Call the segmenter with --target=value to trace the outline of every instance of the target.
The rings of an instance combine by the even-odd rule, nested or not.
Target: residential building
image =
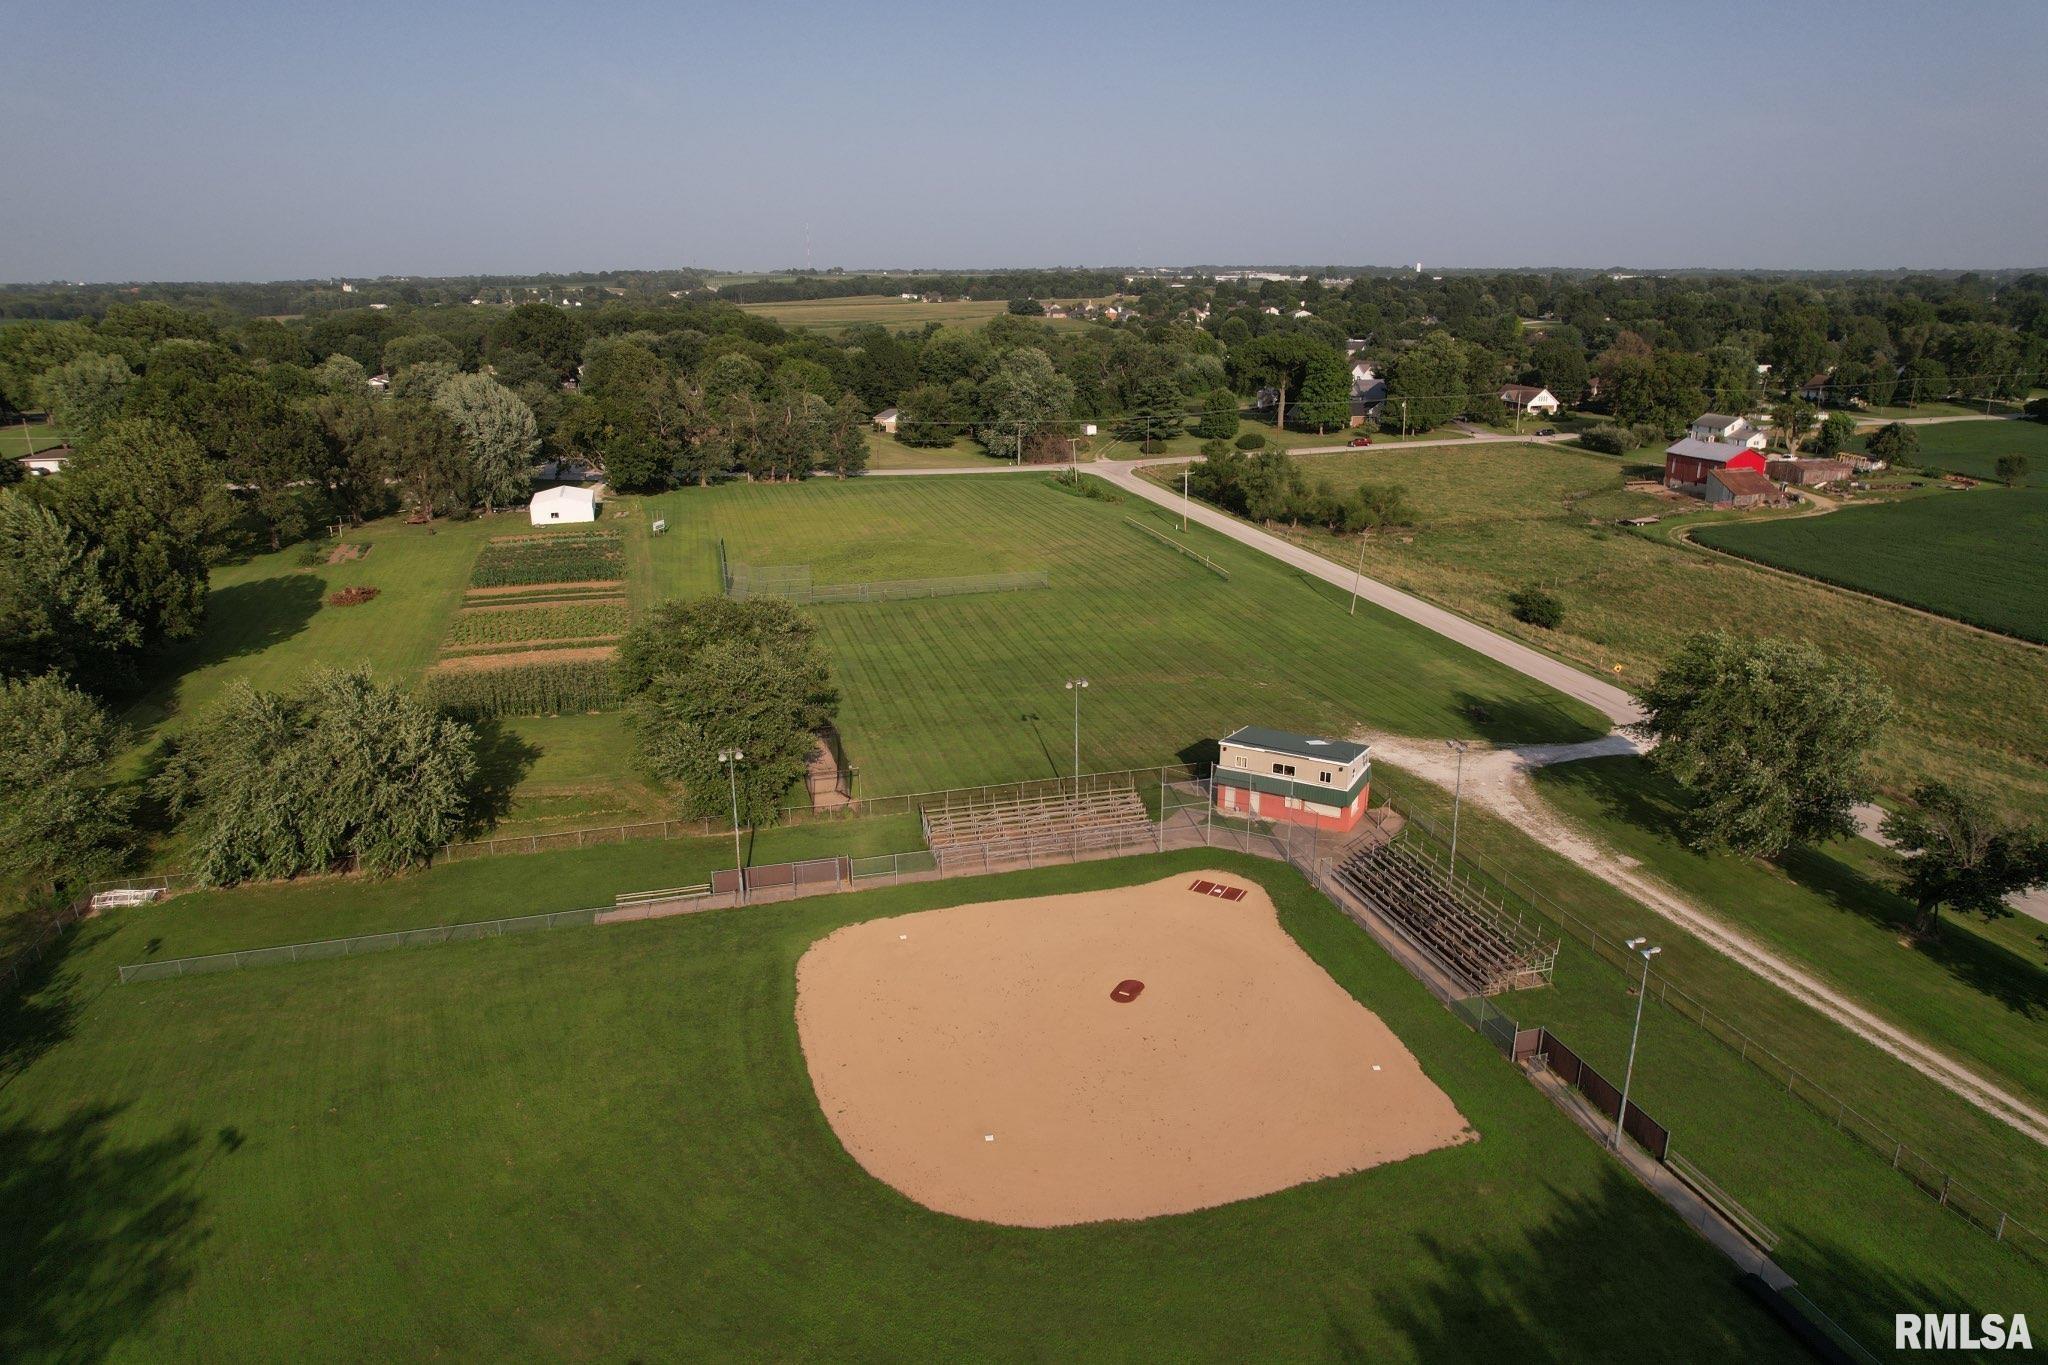
[[[1520,384],[1507,384],[1500,390],[1499,400],[1523,414],[1554,416],[1560,409],[1559,400],[1547,388]]]
[[[1211,786],[1217,809],[1228,814],[1310,826],[1339,833],[1353,829],[1364,816],[1368,804],[1371,773],[1370,746],[1344,741],[1335,741],[1247,725],[1222,738]]]
[[[60,473],[74,453],[73,448],[68,444],[51,447],[29,455],[17,457],[26,475],[33,477],[46,477]]]
[[[1711,413],[1706,413],[1695,419],[1689,430],[1689,437],[1693,440],[1741,445],[1756,450],[1763,450],[1767,446],[1768,435],[1746,417]]]
[[[1807,401],[1818,405],[1830,401],[1833,369],[1829,369],[1809,377],[1799,390],[1799,396]]]
[[[876,430],[892,435],[896,434],[899,422],[899,410],[893,406],[879,411],[872,419],[872,424]]]

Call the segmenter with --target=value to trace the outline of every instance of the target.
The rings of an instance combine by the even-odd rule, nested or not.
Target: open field
[[[2048,817],[2048,735],[2038,721],[2048,710],[2048,674],[2035,647],[1955,627],[1888,604],[1803,585],[1734,560],[1605,524],[1635,511],[1685,514],[1685,526],[1744,520],[1741,514],[1692,512],[1665,500],[1622,492],[1614,459],[1572,449],[1501,444],[1307,457],[1302,465],[1312,479],[1326,474],[1342,487],[1364,482],[1402,485],[1420,514],[1416,528],[1366,538],[1364,572],[1628,685],[1645,678],[1692,631],[1733,625],[1760,634],[1810,640],[1835,655],[1868,664],[1897,693],[1906,719],[1891,729],[1879,748],[1877,766],[1888,793],[1900,794],[1922,775],[1975,781],[2017,811]],[[1527,584],[1545,588],[1565,603],[1564,623],[1553,632],[1522,625],[1509,615],[1508,593]],[[1348,567],[1358,562],[1359,540],[1299,529],[1284,534]],[[1825,521],[1873,514],[1859,509],[1832,514]]]
[[[2037,487],[2048,486],[2048,423],[2025,421],[1932,423],[1911,428],[1920,444],[1914,463],[1986,480],[1996,479],[1996,457],[2009,453],[2027,456],[2030,466],[2027,482]],[[1858,451],[1866,449],[1870,432],[1866,430],[1849,444]]]
[[[1006,300],[956,300],[937,304],[878,295],[823,299],[739,304],[742,310],[763,315],[788,328],[835,333],[856,325],[877,324],[893,331],[920,329],[930,323],[973,328],[1007,312]],[[1031,318],[1032,322],[1058,327],[1085,326],[1082,320]]]
[[[961,436],[946,448],[925,448],[908,446],[886,433],[871,430],[868,435],[870,469],[978,468],[1008,463],[993,458],[970,437]]]
[[[1614,757],[1538,769],[1537,786],[1563,813],[1721,917],[1853,994],[1926,1041],[1965,1061],[2038,1104],[2048,1103],[2048,967],[2023,939],[2038,924],[2012,920],[1988,928],[1972,917],[1947,917],[1933,943],[1917,948],[1900,942],[1911,923],[1911,906],[1891,889],[1892,856],[1860,838],[1793,852],[1773,863],[1693,853],[1675,834],[1684,796],[1639,759]]]
[[[1081,767],[1100,770],[1175,762],[1249,720],[1329,733],[1368,724],[1405,733],[1563,738],[1605,729],[1593,712],[1374,607],[1346,616],[1344,594],[1198,527],[1188,542],[1226,567],[1228,582],[1123,524],[1127,516],[1168,527],[1156,508],[1088,499],[1050,487],[1044,473],[970,479],[817,481],[797,486],[730,485],[646,499],[640,515],[669,519],[669,533],[641,540],[646,559],[629,558],[636,601],[716,592],[715,543],[723,537],[731,560],[752,565],[809,564],[817,584],[1038,570],[1049,574],[1049,588],[928,600],[816,606],[843,699],[838,724],[866,793],[930,789],[1067,772],[1071,766],[1070,676],[1091,678],[1081,715]]]
[[[0,458],[15,458],[32,454],[68,443],[66,437],[46,423],[13,423],[0,428]]]
[[[1481,1139],[1259,1199],[1178,1217],[1037,1231],[963,1221],[927,1212],[865,1174],[837,1143],[806,1078],[793,1017],[796,959],[840,924],[964,901],[1087,890],[1216,863],[1204,852],[900,889],[597,930],[577,929],[143,986],[106,986],[104,972],[193,905],[90,924],[15,1019],[0,1121],[11,1157],[1,1175],[10,1215],[4,1348],[10,1358],[592,1358],[985,1355],[1024,1340],[1052,1355],[1087,1355],[1116,1340],[1172,1357],[1571,1358],[1801,1359],[1718,1258],[1329,905],[1273,864],[1227,865],[1272,890],[1286,929],[1335,980],[1394,1030]]]
[[[2048,486],[2019,489],[1992,488],[1906,499],[1825,516],[1764,523],[1715,525],[1695,533],[1701,543],[1787,570],[1928,610],[1986,629],[2048,644]]]

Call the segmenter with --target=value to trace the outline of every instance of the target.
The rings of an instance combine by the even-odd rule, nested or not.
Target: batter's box
[[[1245,888],[1230,886],[1205,880],[1199,879],[1190,884],[1189,889],[1196,894],[1215,897],[1229,901],[1240,901],[1246,896]]]

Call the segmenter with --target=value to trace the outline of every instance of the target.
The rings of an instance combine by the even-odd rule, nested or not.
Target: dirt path
[[[1463,797],[1513,823],[1525,833],[1719,951],[1992,1116],[2048,1145],[2048,1115],[1886,1020],[1662,882],[1635,860],[1612,850],[1557,813],[1538,793],[1529,775],[1536,768],[1555,763],[1645,751],[1641,742],[1620,733],[1579,744],[1468,749],[1464,760]],[[1441,742],[1366,733],[1353,736],[1371,743],[1375,756],[1448,790],[1456,783],[1456,755]]]

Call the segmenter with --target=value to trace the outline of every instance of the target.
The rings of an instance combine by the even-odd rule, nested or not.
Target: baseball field
[[[192,900],[91,924],[33,987],[12,1022],[0,1114],[7,1229],[0,1351],[11,1359],[623,1358],[1111,1354],[1219,1358],[1794,1358],[1792,1340],[1733,1284],[1730,1268],[1334,909],[1285,868],[1204,850],[596,929],[578,928],[357,959],[128,986],[109,985],[111,964],[147,953],[165,923],[206,911]],[[865,1170],[819,1102],[799,1025],[800,964],[835,934],[942,913],[999,914],[1007,901],[1092,895],[1202,874],[1257,888],[1278,916],[1240,1004],[1284,987],[1281,1017],[1335,1011],[1367,1050],[1333,1058],[1302,1042],[1329,1095],[1357,1088],[1351,1124],[1413,1127],[1413,1113],[1380,1113],[1359,1063],[1410,1066],[1401,1082],[1443,1097],[1473,1136],[1367,1165],[1354,1150],[1333,1161],[1346,1175],[1297,1164],[1260,1194],[1185,1213],[1033,1228],[933,1211]],[[1174,996],[1197,980],[1142,937],[1111,942],[1093,977],[1154,974],[1128,1018],[1188,1030]],[[1192,1067],[1242,1065],[1214,1035],[1187,1059]],[[515,860],[535,891],[554,860]],[[991,1148],[1025,1136],[1008,1117]]]

